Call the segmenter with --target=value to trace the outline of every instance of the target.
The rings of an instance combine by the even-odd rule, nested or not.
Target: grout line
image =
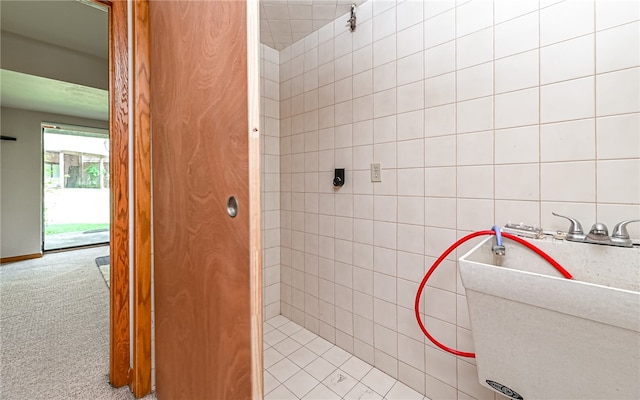
[[[595,221],[599,221],[598,212],[598,153],[597,140],[598,134],[597,125],[595,117],[597,116],[597,91],[598,93],[597,84],[597,34],[596,30],[597,20],[595,1],[593,3],[593,70],[594,74],[593,83],[593,113],[594,119],[593,123],[594,127],[594,154],[593,158],[594,164],[594,203]]]
[[[542,56],[542,52],[540,48],[541,35],[540,34],[541,29],[540,6],[540,1],[538,1],[538,11],[537,9],[538,17],[538,46],[537,50],[538,72],[538,126],[537,130],[538,142],[538,180],[537,184],[538,188],[538,225],[542,226],[542,208],[541,204],[542,200],[542,142],[541,137],[542,115],[542,101],[541,97],[542,91],[542,83],[541,85],[542,77],[542,64],[541,60]]]

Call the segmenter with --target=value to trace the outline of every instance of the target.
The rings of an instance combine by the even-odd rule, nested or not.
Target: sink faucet
[[[582,226],[576,219],[558,214],[554,212],[552,212],[553,215],[567,219],[570,221],[570,226],[568,232],[566,236],[566,240],[573,241],[578,241],[578,242],[586,240],[586,236],[584,233]]]
[[[605,224],[601,223],[595,223],[591,228],[588,234],[587,233],[586,241],[599,243],[608,244],[610,241],[608,230]]]
[[[625,226],[633,222],[640,222],[640,219],[635,219],[633,220],[628,220],[621,222],[614,226],[613,231],[611,238],[612,243],[616,245],[622,246],[629,247],[633,246],[633,244],[629,234]]]
[[[581,224],[575,219],[552,212],[553,215],[570,220],[570,226],[565,239],[570,241],[609,245],[623,247],[632,247],[633,243],[626,228],[629,223],[636,222],[640,222],[640,219],[635,219],[623,221],[615,225],[612,236],[609,236],[608,228],[602,223],[595,223],[591,228],[588,234],[585,235]]]

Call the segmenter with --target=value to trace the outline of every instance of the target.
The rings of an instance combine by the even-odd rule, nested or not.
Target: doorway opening
[[[110,236],[110,204],[109,147],[109,134],[107,129],[47,124],[42,124],[43,148],[43,251],[58,250],[104,244],[108,244]]]

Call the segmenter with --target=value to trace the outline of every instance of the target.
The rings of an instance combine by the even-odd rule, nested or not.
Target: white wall
[[[0,258],[41,253],[42,183],[42,144],[41,123],[46,122],[103,128],[108,129],[107,122],[2,107],[0,111],[1,131],[3,135],[16,137],[17,141],[0,141],[0,226]]]
[[[423,337],[412,311],[416,289],[428,266],[455,240],[471,231],[488,229],[495,223],[522,222],[565,231],[569,224],[551,215],[552,211],[577,217],[587,229],[597,220],[611,227],[620,220],[640,217],[640,14],[638,1],[497,1],[475,0],[403,1],[369,1],[358,8],[358,28],[353,34],[345,27],[346,16],[280,52],[281,313],[434,399],[493,399],[496,395],[478,384],[474,361],[443,353]],[[444,263],[426,290],[424,312],[427,326],[446,345],[470,352],[473,348],[465,297],[454,262],[460,251]],[[331,184],[334,167],[346,168],[346,186],[336,191]],[[370,183],[370,162],[382,163],[382,183]],[[640,238],[640,226],[634,224],[631,234]]]

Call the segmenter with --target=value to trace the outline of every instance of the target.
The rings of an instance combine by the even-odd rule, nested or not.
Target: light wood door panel
[[[152,148],[155,293],[156,365],[156,391],[159,399],[250,399],[252,392],[252,362],[251,316],[252,308],[250,288],[249,139],[247,85],[247,30],[246,3],[242,1],[179,1],[151,0],[149,4]],[[237,217],[231,218],[227,213],[227,199],[233,195],[239,204]]]

